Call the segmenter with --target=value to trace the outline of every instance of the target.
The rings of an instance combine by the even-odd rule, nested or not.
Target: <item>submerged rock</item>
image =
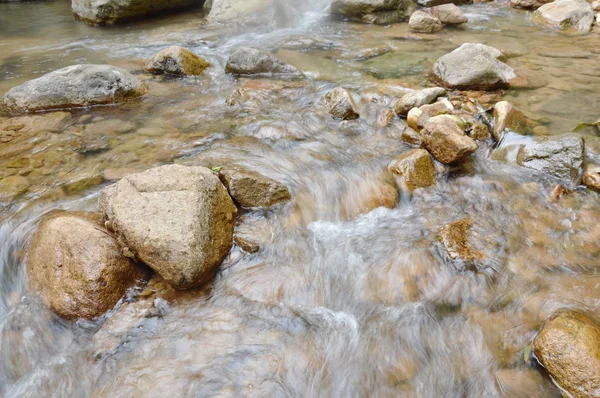
[[[588,164],[585,169],[582,177],[582,181],[587,187],[596,191],[600,193],[600,166],[592,164]]]
[[[167,12],[200,4],[199,0],[71,0],[73,15],[87,23],[93,25],[101,25],[117,23],[154,14],[163,14]]]
[[[508,87],[510,80],[516,77],[513,69],[506,64],[497,59],[503,55],[500,51],[494,48],[482,44],[472,43],[465,43],[453,51],[439,58],[433,66],[432,75],[433,79],[444,86],[457,89],[476,89],[485,90]]]
[[[326,94],[321,100],[320,104],[326,107],[328,111],[333,117],[344,120],[351,120],[359,118],[359,115],[356,104],[350,91],[344,88],[338,87]]]
[[[430,88],[427,88],[410,93],[403,96],[397,101],[394,108],[397,114],[404,117],[413,107],[420,107],[424,105],[433,103],[437,98],[445,95],[447,93],[445,89],[438,87],[434,87]]]
[[[416,6],[412,0],[388,0],[384,1],[378,0],[332,0],[330,10],[331,14],[347,17],[364,22],[380,24],[385,24],[406,21],[414,11]]]
[[[226,64],[225,71],[227,73],[238,75],[273,74],[301,75],[300,71],[293,66],[286,63],[269,53],[254,48],[246,47],[240,47],[230,57]]]
[[[467,136],[457,121],[458,117],[449,115],[439,115],[428,120],[421,132],[423,143],[423,147],[429,151],[434,158],[442,163],[451,164],[461,160],[465,158],[477,150],[478,145],[471,137]]]
[[[9,176],[0,180],[0,202],[10,203],[10,202],[24,193],[29,189],[30,184],[28,178],[23,176]]]
[[[270,207],[280,203],[285,202],[291,199],[290,194],[286,186],[270,178],[264,176],[256,172],[240,168],[229,168],[219,171],[219,177],[228,190],[229,194],[238,205],[244,208]]]
[[[534,353],[539,362],[545,367],[557,384],[571,396],[575,398],[600,397],[600,327],[594,320],[579,312],[572,310],[561,310],[551,316],[546,322],[534,340]]]
[[[454,4],[445,4],[430,8],[428,11],[434,16],[444,25],[455,25],[462,24],[468,22],[468,20],[460,8]]]
[[[187,167],[179,165],[169,165],[159,167],[140,173],[126,176],[116,183],[103,190],[100,197],[100,206],[106,215],[112,228],[129,250],[158,273],[173,286],[180,289],[197,287],[211,279],[232,246],[233,229],[237,210],[225,188],[215,174],[209,169],[202,167]]]
[[[446,225],[440,228],[438,238],[446,250],[450,258],[455,260],[459,259],[466,262],[471,262],[483,259],[484,255],[482,252],[473,248],[469,241],[469,237],[473,222],[469,217]]]
[[[435,184],[436,180],[436,174],[434,165],[430,155],[425,149],[413,149],[401,155],[389,165],[389,169],[396,179],[399,186],[404,186],[412,190],[412,189],[428,187]]]
[[[128,289],[139,279],[143,277],[142,270],[121,254],[119,244],[104,227],[100,216],[94,213],[57,211],[43,218],[33,236],[26,259],[29,282],[32,288],[54,312],[66,319],[86,318],[91,319],[101,315],[115,306]]]
[[[494,123],[492,132],[493,136],[496,140],[500,140],[505,130],[507,130],[518,133],[525,133],[525,130],[529,123],[524,114],[515,108],[513,105],[506,101],[500,101],[494,105],[493,111]]]
[[[176,46],[171,46],[159,52],[150,58],[146,63],[145,70],[151,73],[160,74],[187,75],[200,75],[210,64],[203,59],[184,47]]]
[[[434,33],[440,31],[442,28],[442,24],[440,20],[435,16],[430,13],[423,11],[416,11],[410,16],[409,23],[409,27],[410,31],[420,33]]]
[[[87,64],[66,67],[49,73],[39,78],[28,81],[9,90],[3,97],[3,105],[10,112],[18,113],[92,106],[93,105],[113,104],[125,101],[129,99],[141,96],[146,93],[147,89],[146,85],[124,69],[109,65],[97,65]]]
[[[532,21],[559,29],[563,30],[573,28],[582,32],[590,32],[594,19],[594,11],[590,4],[584,0],[557,0],[539,7],[531,16]]]

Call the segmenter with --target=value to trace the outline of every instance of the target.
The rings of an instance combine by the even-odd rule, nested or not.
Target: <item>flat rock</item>
[[[233,229],[237,210],[226,189],[213,171],[203,167],[187,167],[179,165],[168,165],[151,169],[145,172],[126,176],[116,183],[104,189],[100,196],[100,206],[108,219],[110,225],[128,251],[147,264],[173,286],[180,289],[198,287],[213,277],[222,261],[232,247]]]
[[[19,176],[9,176],[0,180],[0,202],[10,203],[13,200],[24,193],[28,190],[30,185],[29,181],[27,177]]]
[[[397,101],[394,108],[397,114],[405,117],[409,111],[414,107],[418,107],[435,102],[437,98],[446,95],[446,90],[439,87],[433,87],[431,88],[427,88],[406,94]]]
[[[574,398],[581,398],[600,397],[600,327],[594,320],[580,312],[572,310],[561,310],[552,315],[545,323],[533,343],[535,356],[538,360],[547,370],[558,385]]]
[[[147,90],[146,85],[124,69],[109,65],[100,65],[86,64],[66,67],[49,73],[39,78],[28,81],[9,90],[3,97],[3,105],[10,113],[19,113],[85,107],[96,105],[105,105],[119,103],[144,95]]]
[[[225,72],[236,75],[271,75],[275,74],[296,75],[301,75],[300,71],[293,66],[288,64],[271,54],[258,49],[247,47],[240,47],[230,56],[225,68]]]
[[[100,215],[93,213],[56,211],[43,218],[33,236],[26,258],[28,279],[32,288],[54,312],[66,319],[86,318],[91,319],[101,315],[115,306],[128,289],[139,279],[143,277],[143,273],[139,267],[122,255],[118,243],[103,226]]]
[[[270,207],[290,200],[291,196],[286,186],[272,179],[262,175],[256,172],[241,168],[226,168],[219,171],[219,177],[236,203],[243,208],[251,208]]]
[[[189,7],[198,4],[198,0],[71,0],[73,15],[79,19],[91,25],[106,25],[123,22],[150,15],[158,15]]]
[[[429,12],[438,19],[444,25],[455,25],[462,24],[468,22],[468,20],[460,8],[454,4],[446,4],[442,5],[435,6],[427,10]]]
[[[192,76],[201,75],[206,68],[211,65],[200,57],[184,47],[176,46],[171,46],[159,52],[153,56],[147,61],[144,69],[150,73],[159,74],[168,74],[184,76],[188,75]]]
[[[510,80],[516,77],[513,68],[502,62],[498,59],[503,55],[500,51],[492,47],[476,43],[465,43],[453,51],[439,58],[434,65],[432,71],[432,78],[437,82],[446,87],[464,90],[469,89],[488,90],[508,87]]]

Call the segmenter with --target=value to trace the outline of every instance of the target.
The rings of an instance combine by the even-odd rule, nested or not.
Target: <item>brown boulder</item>
[[[428,120],[421,132],[423,139],[423,145],[437,161],[447,164],[451,164],[463,159],[476,151],[478,147],[476,142],[470,137],[466,135],[464,131],[458,123],[459,117],[448,115],[439,115]]]
[[[246,208],[269,207],[290,200],[291,196],[286,186],[272,179],[255,172],[241,168],[228,168],[219,171],[219,177],[228,190],[230,195],[239,206]]]
[[[31,287],[55,313],[66,319],[86,318],[91,319],[103,314],[114,306],[136,280],[143,277],[142,270],[122,255],[118,243],[102,225],[100,216],[94,213],[57,211],[43,218],[33,236],[26,259],[28,276]]]
[[[600,166],[595,165],[591,164],[588,164],[585,169],[582,178],[583,184],[589,188],[594,190],[600,193]]]
[[[435,184],[436,180],[436,174],[434,165],[430,155],[425,149],[413,149],[399,156],[389,167],[390,172],[394,175],[399,186],[405,186],[409,189],[428,187]]]
[[[147,61],[144,69],[150,73],[159,74],[188,75],[192,76],[201,74],[210,64],[200,57],[189,50],[179,46],[171,46],[159,52],[153,56]]]
[[[326,94],[321,101],[321,105],[325,106],[331,115],[336,118],[344,120],[350,120],[359,118],[359,114],[355,103],[349,90],[339,87]]]
[[[505,130],[507,130],[519,133],[525,133],[525,130],[529,123],[524,114],[515,108],[513,105],[506,101],[500,101],[494,105],[493,114],[494,120],[494,124],[492,132],[493,136],[496,140],[500,140]]]
[[[579,312],[572,310],[561,310],[552,315],[545,323],[541,330],[534,340],[534,352],[537,359],[547,370],[558,385],[574,398],[581,398],[600,397],[600,327],[594,320]]]

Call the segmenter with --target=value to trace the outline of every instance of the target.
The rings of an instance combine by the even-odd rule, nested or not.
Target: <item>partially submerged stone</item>
[[[505,131],[506,130],[518,133],[524,133],[529,124],[528,120],[523,113],[518,110],[510,103],[506,101],[500,101],[494,105],[493,111],[494,123],[492,132],[493,136],[496,140],[500,140]]]
[[[418,188],[424,188],[435,184],[436,180],[436,171],[431,157],[427,151],[423,149],[413,149],[401,155],[389,165],[389,169],[396,179],[399,186],[404,186],[411,190]]]
[[[556,0],[542,6],[532,13],[531,18],[534,22],[563,30],[570,29],[574,29],[583,32],[590,32],[594,19],[594,12],[592,7],[586,0]]]
[[[600,192],[600,166],[592,164],[588,164],[585,169],[582,177],[582,181],[584,185],[593,190]]]
[[[106,25],[123,22],[150,15],[158,15],[189,7],[198,4],[198,0],[71,0],[72,10],[75,17],[91,25]]]
[[[468,20],[460,8],[454,4],[450,3],[450,4],[439,5],[431,8],[427,10],[429,12],[439,20],[443,25],[455,25],[462,24],[468,22]]]
[[[0,203],[9,203],[24,193],[29,189],[30,185],[28,178],[23,176],[9,176],[0,180]]]
[[[580,312],[573,310],[560,310],[551,316],[546,322],[534,340],[534,352],[537,359],[547,370],[557,384],[573,398],[587,398],[600,396],[600,327],[594,320]]]
[[[409,93],[401,97],[396,103],[394,108],[397,114],[401,116],[406,116],[409,111],[414,107],[420,107],[424,105],[433,103],[437,98],[446,95],[446,90],[439,87],[431,87]]]
[[[3,105],[9,112],[20,113],[93,106],[94,105],[105,105],[118,103],[144,95],[147,90],[146,85],[124,69],[109,65],[100,65],[86,64],[66,67],[46,74],[39,78],[28,81],[9,90],[3,97]]]
[[[226,189],[212,170],[202,167],[187,167],[179,165],[167,165],[123,177],[119,182],[104,189],[100,197],[100,206],[108,219],[110,226],[130,252],[151,267],[173,286],[180,289],[197,287],[210,280],[231,248],[234,223],[237,210]]]
[[[423,11],[418,10],[413,13],[410,17],[409,22],[409,27],[410,31],[420,33],[436,33],[442,29],[442,24],[440,20],[435,16],[430,13]]]
[[[473,223],[470,218],[465,218],[446,225],[440,228],[438,238],[446,250],[450,258],[454,260],[461,260],[467,262],[473,262],[478,260],[482,260],[485,256],[482,252],[474,248],[469,241],[471,230]]]
[[[240,206],[244,208],[251,208],[270,207],[290,200],[291,196],[286,186],[272,179],[255,172],[238,167],[232,168],[225,168],[219,171],[219,176],[234,201]]]
[[[511,0],[510,5],[515,8],[530,9],[536,9],[547,3],[551,2],[553,0]]]
[[[115,306],[128,289],[139,279],[143,277],[143,273],[139,267],[122,255],[118,243],[102,224],[100,216],[94,213],[57,211],[43,218],[33,236],[26,258],[28,276],[31,287],[54,312],[66,319],[86,318],[91,319],[101,315]]]
[[[389,0],[385,1],[377,0],[332,0],[330,10],[331,14],[345,17],[364,22],[380,24],[387,24],[404,21],[408,20],[410,16],[416,8],[415,3],[411,0]]]
[[[277,24],[285,19],[285,15],[275,0],[209,0],[204,4],[205,9],[211,9],[206,19],[210,22],[217,23],[243,25],[268,25]]]
[[[487,90],[509,87],[509,80],[516,78],[513,68],[502,62],[498,59],[503,55],[500,51],[492,47],[476,43],[465,43],[453,51],[439,58],[433,66],[431,77],[437,82],[446,87],[464,90],[468,89]]]
[[[171,46],[159,52],[146,61],[145,71],[156,74],[188,75],[193,76],[202,74],[205,69],[211,65],[200,57],[184,47],[176,46]]]
[[[292,75],[301,75],[300,71],[295,67],[284,62],[271,54],[264,51],[248,47],[240,47],[230,56],[225,68],[226,73],[237,75],[271,75],[275,74]]]
[[[344,120],[351,120],[359,118],[359,115],[356,104],[350,91],[341,87],[337,87],[325,95],[320,102],[321,105],[326,107],[327,110],[333,117]]]
[[[477,150],[478,146],[476,142],[470,137],[466,135],[463,129],[459,124],[460,118],[456,116],[446,115],[439,115],[428,120],[421,132],[423,140],[423,147],[428,150],[433,157],[442,163],[451,164],[461,160],[465,158]]]

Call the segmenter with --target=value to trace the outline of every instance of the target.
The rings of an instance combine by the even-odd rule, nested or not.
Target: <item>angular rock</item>
[[[227,168],[219,171],[219,177],[236,203],[243,208],[249,208],[270,207],[280,203],[285,202],[291,199],[290,194],[286,186],[270,178],[264,176],[256,172],[240,168]]]
[[[178,9],[182,9],[199,4],[199,0],[72,0],[72,10],[75,17],[91,25],[104,25],[118,23],[150,15],[164,14]]]
[[[562,30],[573,28],[582,32],[590,32],[594,19],[594,12],[590,4],[584,0],[556,0],[552,2],[544,5],[531,14],[531,19],[536,23],[550,26]]]
[[[351,120],[359,118],[359,115],[356,104],[353,99],[352,95],[349,90],[339,87],[326,94],[322,99],[320,103],[321,105],[326,107],[327,110],[333,117],[344,120]]]
[[[143,277],[143,273],[139,267],[122,255],[118,243],[104,227],[100,216],[94,213],[57,211],[43,218],[33,236],[26,259],[28,276],[31,287],[55,313],[66,319],[86,318],[91,319],[101,315],[115,306],[128,289],[139,279]]]
[[[9,90],[3,97],[3,105],[9,112],[18,113],[82,107],[95,105],[114,104],[144,95],[147,90],[146,85],[124,69],[109,65],[97,65],[87,64],[66,67],[46,74],[39,78],[28,81]]]
[[[179,165],[167,165],[136,174],[129,175],[103,190],[99,200],[101,209],[105,213],[110,225],[127,249],[152,268],[174,287],[181,289],[197,287],[210,280],[231,248],[234,223],[237,210],[221,181],[211,170],[203,167],[187,167]]]
[[[468,20],[460,8],[454,4],[445,4],[430,8],[428,11],[434,16],[444,25],[455,25],[462,24],[468,22]]]
[[[502,55],[500,51],[494,48],[482,44],[472,43],[465,43],[453,51],[439,58],[434,65],[431,76],[437,82],[444,86],[457,89],[473,89],[486,90],[509,87],[509,80],[516,78],[513,68],[498,60]]]
[[[171,46],[159,52],[146,61],[145,70],[151,73],[158,74],[189,75],[193,76],[201,74],[210,64],[203,59],[184,47],[176,46]]]
[[[423,139],[419,132],[409,126],[407,126],[403,131],[401,136],[401,140],[406,143],[412,146],[422,146],[423,140]],[[417,108],[412,108],[417,110],[419,109]]]
[[[506,129],[517,133],[525,133],[525,129],[530,124],[524,114],[516,109],[513,105],[506,101],[500,101],[494,105],[493,111],[494,123],[492,132],[493,136],[496,140],[500,140]]]
[[[574,398],[587,398],[600,396],[600,327],[593,319],[575,310],[560,310],[551,316],[545,323],[533,343],[535,356],[538,360],[547,370],[558,385]]]
[[[435,184],[436,180],[436,171],[431,157],[427,151],[423,149],[413,149],[401,155],[389,165],[389,169],[396,179],[399,186],[404,186],[411,190],[428,187]]]
[[[26,177],[20,176],[10,176],[4,178],[0,180],[0,202],[10,202],[27,191],[30,185],[29,181]]]
[[[385,24],[407,21],[415,9],[415,3],[411,0],[387,0],[383,1],[379,0],[332,0],[330,10],[331,14],[345,17],[364,22],[380,24]]]
[[[582,177],[582,181],[584,185],[593,190],[600,192],[600,166],[592,164],[588,164],[585,169]]]
[[[438,238],[446,250],[450,258],[455,260],[458,259],[468,262],[484,259],[484,254],[480,251],[473,248],[469,241],[469,237],[472,226],[472,221],[469,217],[446,225],[440,228]]]
[[[270,25],[284,17],[281,12],[281,7],[276,0],[212,0],[209,5],[211,9],[206,19],[210,22],[217,23],[248,25],[260,25],[265,24]],[[205,2],[205,9],[208,8]]]
[[[430,13],[423,11],[416,11],[410,16],[409,23],[409,27],[410,31],[420,33],[434,33],[440,31],[442,28],[442,24],[440,20],[436,17]]]
[[[225,68],[225,72],[236,75],[275,74],[300,75],[300,71],[295,67],[284,62],[271,54],[254,48],[246,47],[240,47],[230,56]]]
[[[433,87],[431,88],[427,88],[410,93],[403,96],[397,101],[394,108],[397,114],[401,116],[406,116],[409,111],[414,107],[420,107],[424,105],[433,103],[437,98],[445,95],[447,93],[445,89],[438,87]]]
[[[442,163],[451,164],[461,160],[465,158],[477,150],[478,146],[476,142],[470,137],[466,135],[463,129],[457,122],[458,117],[449,115],[439,115],[428,120],[421,132],[423,139],[423,147],[428,150],[433,157]]]

